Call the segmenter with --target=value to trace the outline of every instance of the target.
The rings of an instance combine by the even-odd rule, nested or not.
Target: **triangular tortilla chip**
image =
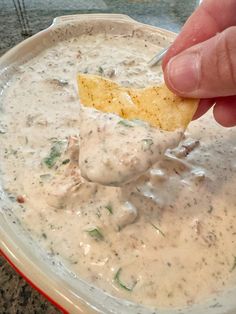
[[[126,119],[138,119],[148,122],[151,126],[168,131],[172,131],[181,128],[185,129],[191,120],[197,108],[198,103],[198,99],[189,99],[180,97],[172,93],[165,84],[158,86],[152,86],[140,89],[130,88],[123,87],[112,81],[99,76],[88,74],[79,74],[78,77],[79,97],[81,102],[84,106],[91,107],[104,112],[115,113]]]

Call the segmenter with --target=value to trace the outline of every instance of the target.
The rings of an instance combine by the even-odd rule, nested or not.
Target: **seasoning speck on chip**
[[[197,108],[198,103],[198,99],[189,99],[180,97],[172,93],[165,84],[158,86],[151,86],[140,89],[123,87],[108,79],[99,76],[88,74],[78,74],[78,84],[80,101],[84,106],[91,107],[104,112],[115,113],[125,119],[139,119],[147,122],[152,126],[168,131],[172,131],[181,128],[186,128],[193,116]]]

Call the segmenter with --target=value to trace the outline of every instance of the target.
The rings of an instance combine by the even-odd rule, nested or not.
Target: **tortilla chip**
[[[158,86],[152,86],[140,89],[130,88],[123,87],[112,81],[99,76],[88,74],[79,74],[78,79],[79,95],[81,104],[88,107],[92,107],[103,112],[114,113],[126,119],[139,119],[147,122],[152,126],[168,131],[172,131],[179,128],[186,128],[196,111],[198,103],[198,100],[194,99],[189,99],[180,97],[172,93],[165,84]]]

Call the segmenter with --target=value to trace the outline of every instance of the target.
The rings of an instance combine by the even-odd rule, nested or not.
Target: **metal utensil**
[[[151,59],[148,63],[149,66],[151,67],[158,64],[163,58],[169,48],[168,46],[167,48],[165,48],[162,50]],[[201,5],[201,4],[203,0],[201,0],[197,1],[197,3],[196,8]]]
[[[159,53],[154,56],[148,63],[149,66],[151,67],[158,64],[163,58],[169,48],[169,47],[162,49]]]

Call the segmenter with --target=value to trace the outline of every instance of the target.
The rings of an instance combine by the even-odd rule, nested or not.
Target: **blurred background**
[[[183,24],[199,2],[195,0],[0,0],[0,54],[2,54],[17,43],[29,36],[49,26],[52,22],[54,17],[62,15],[88,13],[121,13],[126,14],[139,21],[168,29],[173,31],[178,32]]]
[[[5,52],[18,43],[28,37],[49,26],[55,17],[63,15],[89,13],[119,13],[126,14],[138,21],[178,32],[186,20],[191,14],[200,1],[190,0],[63,0],[0,0],[0,56]],[[4,259],[0,256],[0,314],[22,314],[20,313],[29,314],[33,313],[38,314],[44,313],[51,314],[59,313],[59,311],[42,297],[39,293],[32,288],[6,263]]]

